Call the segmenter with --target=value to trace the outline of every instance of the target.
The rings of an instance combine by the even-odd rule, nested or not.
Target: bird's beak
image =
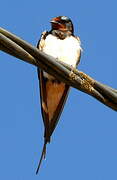
[[[56,23],[56,21],[52,20],[51,19],[50,23]]]
[[[58,24],[60,23],[54,20],[51,20],[50,23],[57,24]]]
[[[49,22],[55,24],[59,24],[58,20],[60,19],[56,18],[58,17],[54,18]]]

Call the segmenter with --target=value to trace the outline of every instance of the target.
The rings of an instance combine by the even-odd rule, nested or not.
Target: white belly
[[[63,40],[61,40],[54,36],[50,34],[46,37],[43,49],[43,53],[44,52],[52,56],[57,59],[75,67],[77,62],[80,55],[80,49],[81,51],[80,43],[76,38],[72,36],[70,37],[68,37]]]

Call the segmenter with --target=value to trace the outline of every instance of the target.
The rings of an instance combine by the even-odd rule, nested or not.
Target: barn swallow
[[[51,29],[48,33],[48,31],[43,32],[37,46],[37,48],[47,54],[52,56],[59,61],[61,61],[70,65],[73,67],[75,67],[79,64],[81,55],[81,50],[80,41],[79,37],[74,36],[74,30],[72,21],[67,17],[65,16],[59,16],[54,18],[50,21],[51,25]],[[40,90],[41,108],[45,132],[44,133],[44,143],[42,152],[41,156],[36,173],[37,174],[38,172],[43,158],[45,158],[46,150],[46,146],[50,141],[51,136],[57,124],[66,101],[70,87],[64,83],[62,82],[61,82],[51,75],[38,68],[38,73],[40,88]]]

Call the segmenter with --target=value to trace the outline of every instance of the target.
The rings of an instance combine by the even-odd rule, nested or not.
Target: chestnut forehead
[[[60,15],[59,17],[56,17],[51,20],[57,21],[60,21],[61,17],[60,19]]]

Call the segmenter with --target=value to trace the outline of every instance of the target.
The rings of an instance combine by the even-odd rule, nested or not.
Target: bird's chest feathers
[[[56,37],[52,35],[48,35],[45,40],[44,46],[43,48],[43,52],[44,52],[52,56],[57,59],[66,63],[70,65],[75,66],[78,58],[78,52],[81,48],[80,49],[80,44],[76,38],[72,36],[68,37],[63,40],[59,39]]]

